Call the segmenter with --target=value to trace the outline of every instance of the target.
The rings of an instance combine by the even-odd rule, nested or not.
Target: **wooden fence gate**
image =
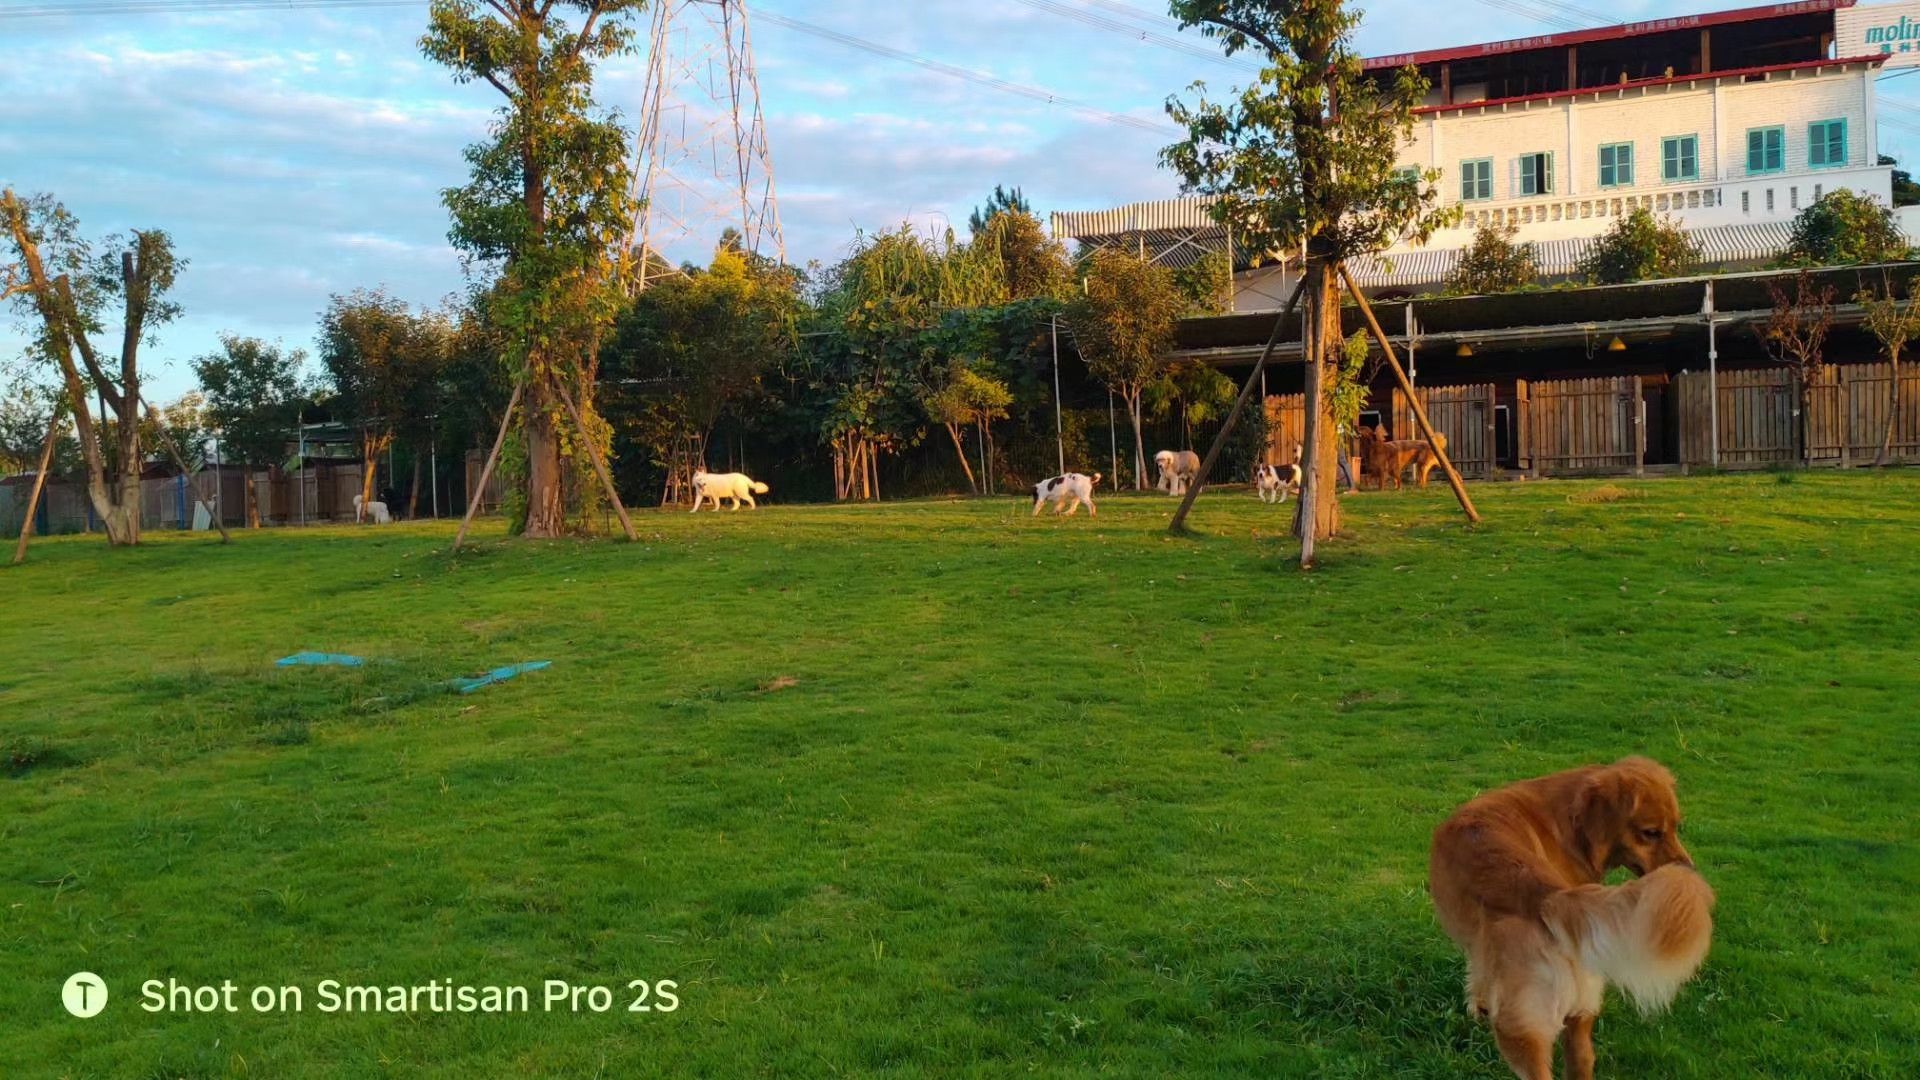
[[[1800,462],[1799,387],[1793,372],[1783,367],[1720,372],[1717,379],[1719,463],[1724,468]],[[1812,388],[1807,435],[1812,463],[1843,466],[1870,464],[1878,452],[1892,407],[1892,368],[1887,362],[1826,366]],[[1713,413],[1710,403],[1711,376],[1704,372],[1688,372],[1677,377],[1682,462],[1701,467],[1713,463]],[[1920,368],[1907,364],[1900,372],[1900,406],[1889,456],[1896,461],[1920,459]]]
[[[1491,475],[1496,465],[1495,388],[1492,383],[1441,387],[1416,387],[1420,402],[1433,428],[1447,438],[1447,454],[1462,477],[1483,479]],[[1395,439],[1415,439],[1421,436],[1403,391],[1394,391],[1391,434]]]
[[[1608,377],[1516,383],[1516,398],[1520,404],[1522,437],[1521,458],[1531,476],[1552,475],[1643,472],[1646,456],[1646,422],[1643,384],[1639,376]]]

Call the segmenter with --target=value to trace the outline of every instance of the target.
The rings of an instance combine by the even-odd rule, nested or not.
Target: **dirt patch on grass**
[[[1578,505],[1607,504],[1638,497],[1638,493],[1614,484],[1607,483],[1569,495],[1567,502]]]

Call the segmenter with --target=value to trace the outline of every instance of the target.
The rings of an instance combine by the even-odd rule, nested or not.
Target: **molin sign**
[[[1920,66],[1920,2],[1903,3],[1841,9],[1836,12],[1835,29],[1835,57],[1841,59],[1880,56],[1886,57],[1885,68]]]

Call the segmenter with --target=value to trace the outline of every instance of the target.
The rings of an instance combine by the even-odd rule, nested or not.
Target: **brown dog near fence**
[[[1419,439],[1394,440],[1386,438],[1380,428],[1362,426],[1359,430],[1360,450],[1366,473],[1371,475],[1376,489],[1383,491],[1389,479],[1396,490],[1402,488],[1404,474],[1410,466],[1414,469],[1417,484],[1424,489],[1430,472],[1440,464],[1436,446],[1443,452],[1447,444],[1444,434],[1436,432],[1434,443]]]

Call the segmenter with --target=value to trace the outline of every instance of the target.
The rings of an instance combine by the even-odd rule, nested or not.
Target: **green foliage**
[[[1891,281],[1883,279],[1882,288],[1877,292],[1870,288],[1861,289],[1854,297],[1854,302],[1863,309],[1862,325],[1874,336],[1881,348],[1882,355],[1895,363],[1900,359],[1908,342],[1920,333],[1920,307],[1911,302],[1898,299]],[[1908,282],[1907,294],[1911,299],[1920,287],[1920,277]]]
[[[1338,431],[1350,433],[1357,431],[1359,417],[1371,395],[1372,372],[1368,365],[1372,341],[1364,331],[1357,331],[1343,342],[1337,364],[1331,369],[1327,389],[1327,415]]]
[[[1175,283],[1188,302],[1187,315],[1192,316],[1204,316],[1221,314],[1230,310],[1233,299],[1233,271],[1229,256],[1224,252],[1208,252],[1191,264],[1174,270]]]
[[[1895,208],[1913,205],[1920,205],[1920,183],[1916,183],[1909,171],[1894,167],[1891,173],[1891,186],[1892,204]],[[1894,158],[1883,154],[1878,157],[1878,164],[1885,166],[1896,166],[1899,162]]]
[[[661,278],[638,296],[619,322],[603,363],[603,406],[618,431],[647,450],[655,464],[675,475],[705,464],[705,443],[722,415],[762,396],[762,379],[784,366],[794,348],[801,309],[797,277],[792,271],[750,256],[724,237],[706,268],[686,267],[681,274]]]
[[[994,218],[1004,213],[1010,213],[1020,216],[1033,217],[1032,207],[1018,186],[1008,189],[996,184],[992,193],[983,206],[975,208],[969,216],[969,231],[976,239],[983,233]]]
[[[1699,258],[1698,251],[1679,224],[1669,215],[1657,215],[1644,208],[1638,208],[1614,222],[1591,246],[1578,265],[1578,272],[1591,284],[1624,284],[1644,280],[1682,276],[1694,268]]]
[[[1177,323],[1188,304],[1170,270],[1116,249],[1098,249],[1086,261],[1086,291],[1068,305],[1066,315],[1079,352],[1093,376],[1131,403],[1137,403],[1141,392],[1164,372]]]
[[[1464,295],[1487,295],[1514,291],[1538,285],[1539,277],[1531,243],[1515,243],[1516,227],[1487,224],[1479,228],[1445,284],[1448,292]]]
[[[319,357],[334,395],[332,402],[340,420],[361,428],[373,452],[384,448],[418,392],[415,384],[436,372],[445,345],[427,320],[414,316],[405,302],[378,288],[333,295],[322,314],[319,332]]]
[[[1173,0],[1170,13],[1182,24],[1220,41],[1227,55],[1256,52],[1263,67],[1253,82],[1222,101],[1208,98],[1205,84],[1193,84],[1194,103],[1169,98],[1166,111],[1190,135],[1162,151],[1162,161],[1181,177],[1184,190],[1211,196],[1210,213],[1233,230],[1236,243],[1250,252],[1293,252],[1305,245],[1315,257],[1341,259],[1383,249],[1404,237],[1423,239],[1458,213],[1438,208],[1437,172],[1414,176],[1394,168],[1402,144],[1411,134],[1414,108],[1422,102],[1427,86],[1411,66],[1382,79],[1366,75],[1351,40],[1359,15],[1337,0]]]
[[[1781,260],[1783,265],[1798,266],[1836,265],[1890,262],[1907,258],[1911,247],[1888,207],[1871,196],[1860,195],[1846,188],[1837,188],[1802,210],[1793,220],[1791,241]]]
[[[1040,220],[1030,213],[1020,210],[1003,210],[995,214],[974,231],[973,245],[996,254],[1000,263],[1007,300],[1043,298],[1060,300],[1072,292],[1073,276],[1064,245],[1048,236]]]
[[[196,358],[192,364],[198,383],[205,393],[209,422],[221,435],[221,460],[257,466],[276,465],[284,458],[300,396],[299,374],[307,355],[301,350],[288,351],[257,338],[225,333],[220,351]]]

